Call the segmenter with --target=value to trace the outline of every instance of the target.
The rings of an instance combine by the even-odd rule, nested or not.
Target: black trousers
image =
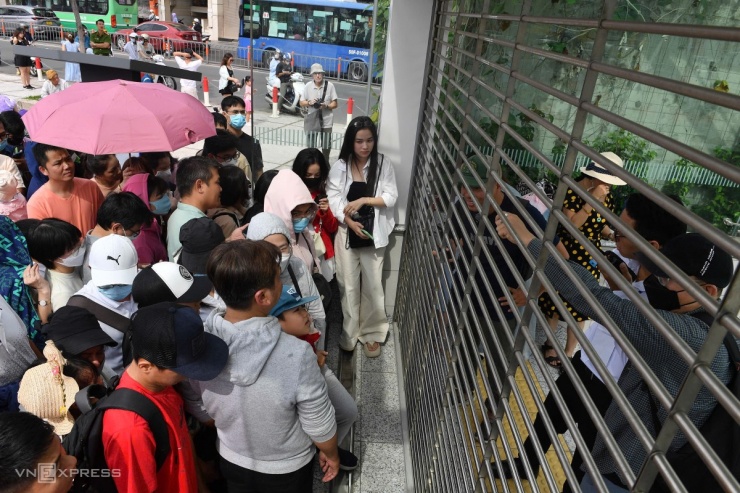
[[[298,470],[290,473],[282,474],[266,474],[247,469],[234,464],[221,457],[220,462],[221,472],[226,480],[228,493],[312,493],[313,487],[313,460]]]
[[[589,450],[593,447],[597,433],[596,426],[588,413],[569,376],[564,372],[556,381],[556,385],[562,396],[574,421],[578,424],[578,430],[581,434]],[[581,360],[581,351],[577,351],[571,361],[577,374],[597,408],[602,417],[605,414],[612,400],[612,396],[604,385]],[[544,406],[550,418],[557,433],[561,434],[569,429],[557,405],[554,397],[549,393],[544,402]],[[553,442],[547,432],[544,420],[539,414],[533,424],[535,433],[545,453]],[[531,465],[536,472],[539,466],[532,437],[530,436],[524,441],[524,448]],[[585,473],[581,469],[583,459],[578,449],[573,454],[571,467],[576,477],[580,481]],[[566,481],[563,491],[567,492],[572,491]]]

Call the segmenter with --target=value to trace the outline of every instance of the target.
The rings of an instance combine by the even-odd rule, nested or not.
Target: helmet
[[[198,18],[194,18],[193,21],[195,23],[200,23],[199,19]]]
[[[276,49],[274,54],[274,58],[276,59],[280,59],[282,55],[282,53],[280,49]]]
[[[144,34],[141,35],[142,39],[147,40],[149,39],[149,35],[144,33]]]
[[[291,54],[286,52],[286,53],[283,54],[283,60],[286,61],[290,61],[291,59]]]

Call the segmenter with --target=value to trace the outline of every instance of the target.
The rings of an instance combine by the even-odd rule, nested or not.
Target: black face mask
[[[676,310],[684,306],[692,303],[681,304],[679,300],[679,293],[686,290],[677,291],[673,291],[661,285],[657,278],[653,275],[652,275],[645,279],[643,284],[650,304],[653,308],[668,311]]]
[[[320,186],[321,182],[321,178],[304,178],[303,180],[305,185],[310,189],[308,190],[318,190]]]

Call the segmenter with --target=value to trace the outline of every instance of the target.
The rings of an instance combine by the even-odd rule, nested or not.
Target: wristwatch
[[[49,301],[47,300],[38,300],[37,306],[45,307],[49,305]]]

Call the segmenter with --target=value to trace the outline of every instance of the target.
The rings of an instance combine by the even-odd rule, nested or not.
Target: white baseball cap
[[[213,286],[207,276],[195,276],[183,266],[172,262],[158,262],[140,271],[133,282],[132,293],[134,300],[141,307],[163,302],[172,302],[183,303],[200,301],[209,294]]]
[[[111,234],[94,242],[90,250],[89,263],[92,281],[96,287],[115,285],[131,285],[137,273],[138,256],[135,247],[129,238],[115,234]]]

